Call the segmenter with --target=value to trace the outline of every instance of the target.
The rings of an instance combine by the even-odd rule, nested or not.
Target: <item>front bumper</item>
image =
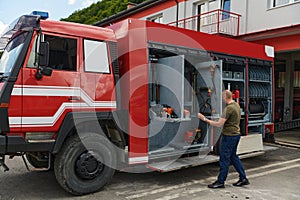
[[[5,155],[6,151],[6,136],[0,135],[0,155]]]
[[[51,152],[53,148],[54,144],[54,142],[44,142],[28,143],[23,137],[19,136],[8,136],[0,135],[0,155],[6,155],[21,152]]]

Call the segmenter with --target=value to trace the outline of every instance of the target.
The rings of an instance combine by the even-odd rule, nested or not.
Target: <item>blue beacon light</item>
[[[41,17],[41,19],[45,19],[49,18],[49,13],[47,12],[38,11],[34,11],[30,14],[33,15],[37,15]]]

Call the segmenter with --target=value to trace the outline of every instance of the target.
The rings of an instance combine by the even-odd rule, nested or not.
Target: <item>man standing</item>
[[[226,105],[220,118],[218,121],[213,121],[208,119],[200,113],[198,113],[198,118],[211,125],[211,126],[222,127],[223,125],[222,135],[219,165],[220,163],[220,169],[217,181],[207,186],[210,188],[225,188],[224,184],[228,174],[230,164],[232,163],[235,169],[239,174],[239,180],[232,186],[241,186],[250,184],[246,176],[244,169],[240,160],[236,153],[237,153],[237,148],[240,138],[240,123],[241,113],[239,104],[235,102],[232,98],[232,94],[229,90],[226,90],[222,93],[222,97],[226,104]]]

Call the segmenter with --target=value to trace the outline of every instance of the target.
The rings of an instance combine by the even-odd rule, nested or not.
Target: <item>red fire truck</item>
[[[251,145],[251,149],[241,146],[238,153],[242,156],[254,152],[262,152],[262,138],[273,132],[273,48],[269,47],[206,34],[146,21],[128,19],[107,28],[47,20],[47,13],[33,12],[32,14],[19,17],[1,38],[0,43],[4,51],[0,63],[0,164],[6,171],[5,157],[22,156],[28,168],[27,161],[35,168],[47,170],[53,169],[58,183],[67,191],[76,195],[86,194],[100,190],[111,178],[116,170],[124,170],[137,165],[142,165],[152,170],[168,171],[201,164],[217,160],[218,142],[221,130],[211,127],[197,118],[199,110],[209,118],[217,120],[222,111],[221,93],[225,89],[232,90],[241,107],[242,116],[241,123],[242,143]],[[214,151],[214,155],[207,154]]]

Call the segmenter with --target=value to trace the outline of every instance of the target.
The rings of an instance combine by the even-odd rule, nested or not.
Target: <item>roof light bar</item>
[[[34,11],[30,14],[33,15],[37,15],[41,17],[41,19],[48,19],[49,17],[49,13],[48,12],[38,11]]]

